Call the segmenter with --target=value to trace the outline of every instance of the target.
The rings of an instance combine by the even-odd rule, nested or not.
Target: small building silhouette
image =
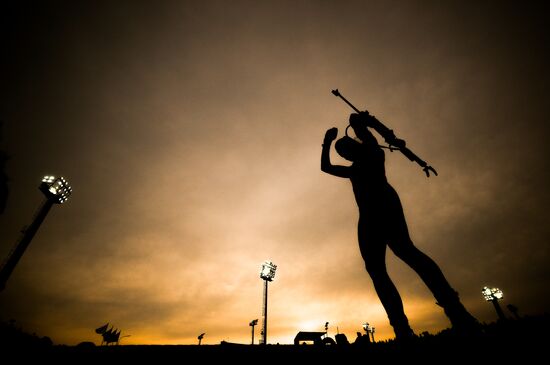
[[[294,337],[294,345],[298,345],[305,342],[313,342],[314,345],[332,345],[336,344],[332,338],[328,337],[323,338],[324,335],[326,335],[326,332],[309,332],[301,331]]]

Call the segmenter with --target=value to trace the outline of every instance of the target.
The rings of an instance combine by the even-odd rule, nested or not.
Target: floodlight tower
[[[252,337],[251,344],[254,345],[254,328],[258,323],[258,319],[256,319],[252,320],[249,324],[250,327],[251,325],[252,331],[251,329],[252,335]]]
[[[367,342],[370,342],[370,338],[371,328],[368,322],[367,322],[363,324],[362,327],[364,330],[366,334],[367,338]]]
[[[38,189],[45,195],[46,199],[39,208],[31,224],[22,231],[22,235],[6,259],[0,270],[0,292],[4,289],[7,281],[40,226],[53,205],[56,204],[62,204],[67,201],[72,192],[72,189],[66,180],[62,177],[48,176],[44,176]]]
[[[261,265],[260,278],[264,280],[263,305],[263,318],[262,329],[261,336],[262,334],[261,344],[267,345],[267,314],[268,292],[268,283],[274,279],[275,273],[277,266],[270,261],[266,261]]]
[[[198,345],[200,346],[203,338],[205,337],[203,336],[207,333],[202,333],[197,337],[198,341]]]
[[[488,301],[492,302],[499,318],[503,320],[506,320],[506,318],[499,304],[498,305],[498,300],[502,299],[503,297],[503,293],[500,289],[496,288],[491,288],[485,287],[481,290],[485,300]]]

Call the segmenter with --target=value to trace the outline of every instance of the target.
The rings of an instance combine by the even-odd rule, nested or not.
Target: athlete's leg
[[[473,316],[466,310],[460,301],[457,292],[452,288],[439,267],[432,259],[417,248],[413,243],[410,237],[401,205],[398,198],[392,201],[388,206],[392,209],[388,216],[391,220],[393,229],[388,232],[389,236],[389,240],[388,245],[395,254],[412,268],[421,278],[432,292],[438,303],[444,310],[454,327],[459,329],[477,327],[477,322]]]
[[[388,274],[385,262],[386,242],[379,233],[378,227],[369,227],[360,220],[358,233],[360,250],[365,263],[366,268],[373,282],[375,289],[388,316],[390,322],[398,339],[406,339],[412,337],[413,333],[409,325],[408,320],[405,314],[401,298],[394,284]]]

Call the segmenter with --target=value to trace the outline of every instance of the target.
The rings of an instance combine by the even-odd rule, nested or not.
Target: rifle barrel
[[[403,145],[401,146],[396,146],[400,152],[404,155],[411,161],[415,162],[423,168],[428,178],[429,176],[429,170],[433,171],[437,177],[437,172],[423,160],[410,150],[409,148],[405,147],[405,143],[402,139],[398,141],[402,141]],[[376,122],[372,127],[382,136],[391,147],[393,142],[397,139],[395,135],[392,130],[388,128],[381,122],[376,118],[372,116]],[[341,95],[338,89],[334,89],[336,90],[332,90],[332,94],[340,98],[353,109],[356,113],[361,113],[361,111],[348,101],[345,97]]]

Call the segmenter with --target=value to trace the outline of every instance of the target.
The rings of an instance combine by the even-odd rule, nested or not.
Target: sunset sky
[[[497,286],[505,292],[501,305],[516,304],[521,314],[541,314],[549,310],[550,166],[548,107],[550,102],[548,6],[530,2],[394,1],[277,1],[70,1],[4,2],[1,6],[0,119],[4,122],[0,147],[9,154],[10,193],[6,210],[0,217],[0,259],[6,256],[45,197],[37,188],[44,174],[64,175],[75,189],[68,203],[53,208],[0,295],[0,321],[14,320],[24,329],[66,344],[100,340],[94,329],[108,322],[122,330],[123,344],[196,344],[198,334],[206,332],[203,344],[250,341],[250,320],[261,318],[262,284],[258,270],[265,259],[279,265],[269,292],[269,343],[291,343],[298,330],[322,331],[327,320],[331,337],[339,330],[352,340],[364,321],[376,326],[376,340],[393,338],[393,332],[360,257],[356,235],[358,211],[349,182],[320,172],[321,141],[327,128],[336,126],[342,136],[351,109],[329,92],[336,87],[359,108],[371,111],[440,173],[427,179],[421,169],[398,152],[386,152],[387,177],[400,195],[414,243],[437,262],[472,314],[484,323],[496,320],[496,310],[480,296],[482,286]],[[388,250],[386,262],[403,299],[414,332],[438,332],[450,324],[419,277]],[[345,164],[334,152],[333,161]]]

